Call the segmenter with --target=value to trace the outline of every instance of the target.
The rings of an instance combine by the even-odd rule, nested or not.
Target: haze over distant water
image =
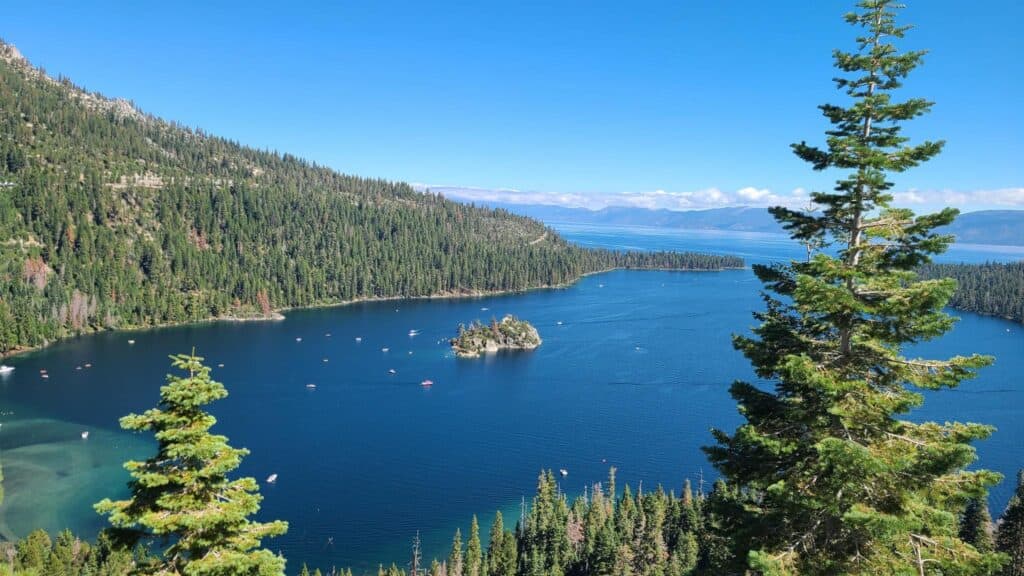
[[[746,206],[693,210],[650,209],[626,206],[611,206],[596,210],[551,205],[484,202],[488,206],[505,209],[517,214],[533,217],[550,224],[569,224],[615,226],[638,226],[684,230],[713,230],[747,232],[784,233],[783,229],[765,208]],[[951,225],[938,229],[941,233],[955,235],[957,242],[990,245],[1024,246],[1024,210],[985,210],[961,214]]]
[[[320,567],[347,566],[374,572],[378,562],[407,562],[410,539],[420,529],[427,557],[444,554],[456,526],[467,532],[472,513],[480,514],[485,533],[494,509],[502,508],[513,525],[521,498],[530,498],[540,468],[567,468],[561,487],[572,494],[605,477],[610,466],[618,467],[620,482],[678,489],[685,477],[713,476],[698,448],[710,441],[708,427],[732,428],[739,419],[727,390],[732,380],[753,376],[743,358],[730,348],[730,335],[754,325],[749,311],[762,308],[756,280],[748,269],[713,273],[619,271],[590,277],[569,288],[482,299],[384,302],[292,312],[281,322],[187,326],[134,333],[106,333],[62,342],[38,352],[9,360],[17,371],[0,381],[0,447],[7,495],[0,513],[0,531],[22,535],[33,527],[91,532],[103,525],[90,504],[124,486],[123,459],[147,455],[152,439],[119,431],[117,417],[153,406],[169,365],[166,355],[197,348],[232,395],[214,406],[218,432],[252,451],[241,471],[262,481],[271,473],[279,474],[277,484],[263,486],[263,516],[289,520],[290,532],[268,545],[287,554],[293,572],[304,561]],[[952,335],[921,347],[922,356],[978,352],[997,355],[998,363],[958,391],[931,394],[919,417],[978,421],[997,425],[999,433],[979,446],[982,464],[1011,476],[1023,460],[1024,423],[1014,409],[1024,401],[1019,375],[1024,369],[1024,325],[965,313]],[[743,255],[749,263],[802,256],[802,249],[780,235],[558,225],[559,230],[580,244],[618,248],[691,249]],[[536,351],[469,360],[453,359],[445,342],[459,323],[513,313],[537,326],[545,343]],[[962,246],[943,259],[955,261],[1024,259],[1024,249]],[[1003,507],[1012,487],[1006,482],[993,492],[995,511]],[[418,384],[427,377],[436,383],[428,391]]]

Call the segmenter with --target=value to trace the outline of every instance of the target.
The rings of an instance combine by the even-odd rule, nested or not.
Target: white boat
[[[81,432],[81,437],[83,440],[88,439],[90,433],[88,432],[90,431],[85,431]]]
[[[428,379],[421,381],[421,386],[425,388],[429,388],[433,385],[433,381]]]
[[[5,365],[0,365],[0,374],[6,374],[14,371],[15,368],[11,366]]]
[[[396,374],[396,370],[394,369],[390,369],[388,370],[389,374]]]
[[[561,321],[557,321],[556,324],[560,326],[561,325],[563,325],[563,322]]]
[[[272,473],[274,474],[269,475],[266,480],[269,483],[275,483],[278,477],[277,473]]]
[[[127,341],[129,345],[133,345],[135,344],[135,340],[134,339],[130,339]]]
[[[490,309],[487,307],[483,307],[479,310],[483,311],[487,311]]]
[[[302,342],[302,338],[300,337],[296,337],[295,340],[297,342]]]
[[[565,469],[563,468],[559,470],[560,473],[562,477],[568,476],[568,471]]]
[[[306,384],[306,388],[309,389],[314,389],[316,388],[316,384],[310,383],[308,384]]]
[[[355,336],[355,341],[357,342],[361,342],[362,340],[362,338],[357,336],[356,338]]]
[[[411,337],[417,336],[419,333],[419,331],[414,329],[413,329],[408,332],[408,335]]]
[[[380,350],[383,352],[389,352],[389,348],[387,347],[385,347]]]

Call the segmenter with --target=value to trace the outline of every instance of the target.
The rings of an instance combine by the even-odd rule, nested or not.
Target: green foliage
[[[797,240],[815,247],[840,244],[837,258],[818,251],[804,262],[754,268],[768,290],[754,337],[736,336],[734,345],[751,361],[758,376],[775,384],[772,391],[739,381],[731,388],[745,422],[732,435],[715,430],[716,445],[705,450],[736,493],[720,502],[717,534],[729,537],[731,558],[762,574],[990,574],[1001,557],[978,550],[958,538],[958,517],[968,499],[982,497],[1000,475],[987,471],[966,471],[976,457],[972,442],[989,436],[991,427],[967,423],[913,423],[900,417],[924,402],[919,390],[953,388],[991,360],[977,356],[937,360],[904,358],[901,347],[940,336],[954,323],[942,310],[955,289],[952,279],[918,280],[915,269],[946,249],[952,238],[934,234],[933,229],[953,221],[954,209],[922,217],[890,206],[888,173],[903,172],[940,152],[941,142],[908,145],[900,124],[927,112],[932,104],[921,98],[895,102],[891,94],[921,59],[923,52],[898,52],[895,45],[908,29],[895,23],[896,4],[890,0],[862,0],[846,20],[863,30],[854,53],[835,51],[836,67],[844,74],[835,81],[850,99],[848,106],[828,104],[820,108],[831,123],[824,149],[803,143],[793,146],[795,153],[818,169],[845,172],[832,193],[813,193],[817,213],[774,208],[770,211]]]
[[[972,498],[968,502],[960,521],[959,538],[981,552],[992,552],[995,548],[992,521],[986,498]]]
[[[505,530],[502,514],[498,511],[490,529],[487,556],[487,576],[515,576],[517,564],[515,535],[509,531]]]
[[[702,269],[743,266],[740,258],[697,254],[625,253],[585,249],[571,245],[539,222],[503,211],[458,204],[400,183],[347,176],[290,156],[253,149],[135,112],[64,82],[53,82],[27,64],[0,60],[0,353],[42,344],[67,335],[115,327],[126,328],[227,317],[259,317],[278,309],[378,297],[462,294],[564,285],[587,273],[616,267]]]
[[[107,532],[100,533],[95,544],[82,541],[67,531],[61,532],[54,540],[43,530],[36,530],[13,545],[9,543],[0,544],[0,574],[18,576],[127,576],[134,573],[136,566],[150,560],[144,552],[135,553],[123,547],[116,545]]]
[[[248,451],[231,447],[224,436],[211,434],[210,429],[217,420],[203,409],[208,404],[227,396],[226,388],[210,378],[208,369],[195,354],[172,356],[172,365],[187,374],[183,376],[168,375],[168,384],[162,387],[160,407],[123,417],[120,424],[127,430],[153,433],[158,441],[158,454],[145,461],[128,461],[125,466],[131,475],[131,499],[119,501],[104,500],[96,505],[97,511],[108,516],[112,526],[137,538],[157,538],[170,541],[161,558],[146,569],[151,574],[183,574],[191,576],[226,576],[239,574],[269,576],[283,574],[285,559],[259,547],[262,539],[282,534],[288,529],[285,522],[256,523],[248,519],[259,510],[258,486],[253,478],[229,479],[228,475],[236,469]]]
[[[464,565],[461,531],[457,529],[454,536],[451,548],[446,565],[447,569],[447,576],[464,576]]]
[[[1009,561],[1001,573],[1004,576],[1024,576],[1024,469],[1018,473],[1016,490],[1001,518],[998,528],[996,543],[997,550],[1009,556]]]
[[[953,278],[957,283],[957,289],[950,301],[950,305],[960,310],[1002,317],[1024,323],[1024,261],[1014,263],[958,264],[929,264],[921,267],[918,272],[924,279]]]
[[[483,560],[478,521],[474,514],[471,524],[470,537],[467,544],[465,559],[465,576],[483,576]]]

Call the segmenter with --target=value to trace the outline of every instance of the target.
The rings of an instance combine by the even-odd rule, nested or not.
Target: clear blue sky
[[[666,2],[440,2],[375,0],[366,2],[106,2],[6,2],[0,34],[36,64],[103,94],[133,99],[143,110],[255,146],[290,152],[349,173],[440,185],[500,188],[601,197],[627,192],[649,194],[721,190],[732,199],[753,198],[765,193],[734,194],[744,187],[789,195],[794,188],[829,188],[832,177],[813,173],[790,153],[787,144],[799,140],[820,141],[826,123],[814,106],[840,97],[832,86],[831,49],[852,47],[853,30],[840,19],[852,1],[677,0]],[[900,190],[916,189],[930,203],[942,190],[964,195],[963,208],[1024,205],[1024,40],[1024,4],[1018,0],[990,0],[976,5],[958,0],[909,0],[902,20],[916,25],[906,46],[931,49],[925,65],[910,78],[904,95],[922,95],[937,101],[933,114],[912,124],[911,134],[949,140],[945,153],[931,163],[896,179]]]

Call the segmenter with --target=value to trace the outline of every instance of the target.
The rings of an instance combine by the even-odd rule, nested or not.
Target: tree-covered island
[[[494,318],[488,326],[476,320],[467,328],[463,325],[459,325],[459,333],[457,337],[451,339],[452,348],[457,356],[464,358],[475,358],[485,353],[496,352],[502,349],[525,350],[531,350],[539,346],[542,341],[536,328],[526,321],[517,319],[512,315],[505,315],[500,322]]]

